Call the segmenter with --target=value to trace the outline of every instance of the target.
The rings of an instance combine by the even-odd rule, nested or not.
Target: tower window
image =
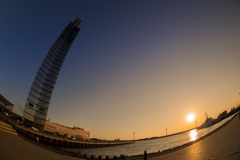
[[[33,104],[29,102],[29,106],[33,107]]]
[[[45,110],[43,108],[39,108],[39,110],[43,112]]]

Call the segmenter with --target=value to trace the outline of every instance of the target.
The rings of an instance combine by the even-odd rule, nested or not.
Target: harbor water
[[[126,156],[139,155],[143,155],[143,154],[145,150],[149,153],[156,153],[156,152],[174,148],[178,146],[181,146],[188,143],[192,141],[194,141],[212,132],[227,122],[232,119],[232,118],[236,113],[231,116],[225,119],[220,122],[209,127],[198,130],[193,130],[167,137],[155,139],[139,141],[136,141],[136,143],[125,145],[101,148],[61,148],[64,150],[74,152],[81,152],[81,154],[94,155],[99,156],[99,155],[103,156],[103,157],[107,155],[111,157],[116,156],[124,155]]]

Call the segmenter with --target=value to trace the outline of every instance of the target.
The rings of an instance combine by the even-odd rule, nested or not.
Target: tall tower
[[[46,119],[50,101],[53,90],[60,70],[66,56],[70,48],[80,29],[79,30],[78,26],[81,22],[81,21],[78,17],[74,22],[70,22],[67,26],[58,37],[52,46],[47,54],[38,70],[31,87],[28,95],[23,113],[23,117],[26,123],[31,125],[42,130],[44,127]]]

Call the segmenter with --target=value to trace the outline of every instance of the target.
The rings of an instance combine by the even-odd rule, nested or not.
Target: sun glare
[[[190,136],[190,140],[193,141],[197,140],[198,134],[196,130],[195,128],[195,130],[191,130],[189,136]]]
[[[192,121],[195,119],[195,115],[193,114],[189,114],[187,117],[187,121],[191,122]]]

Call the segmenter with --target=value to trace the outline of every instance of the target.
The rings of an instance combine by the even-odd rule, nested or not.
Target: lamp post
[[[197,123],[196,118],[195,116],[195,120],[196,130],[197,128]]]
[[[133,139],[134,141],[134,136],[136,132],[133,132]]]

